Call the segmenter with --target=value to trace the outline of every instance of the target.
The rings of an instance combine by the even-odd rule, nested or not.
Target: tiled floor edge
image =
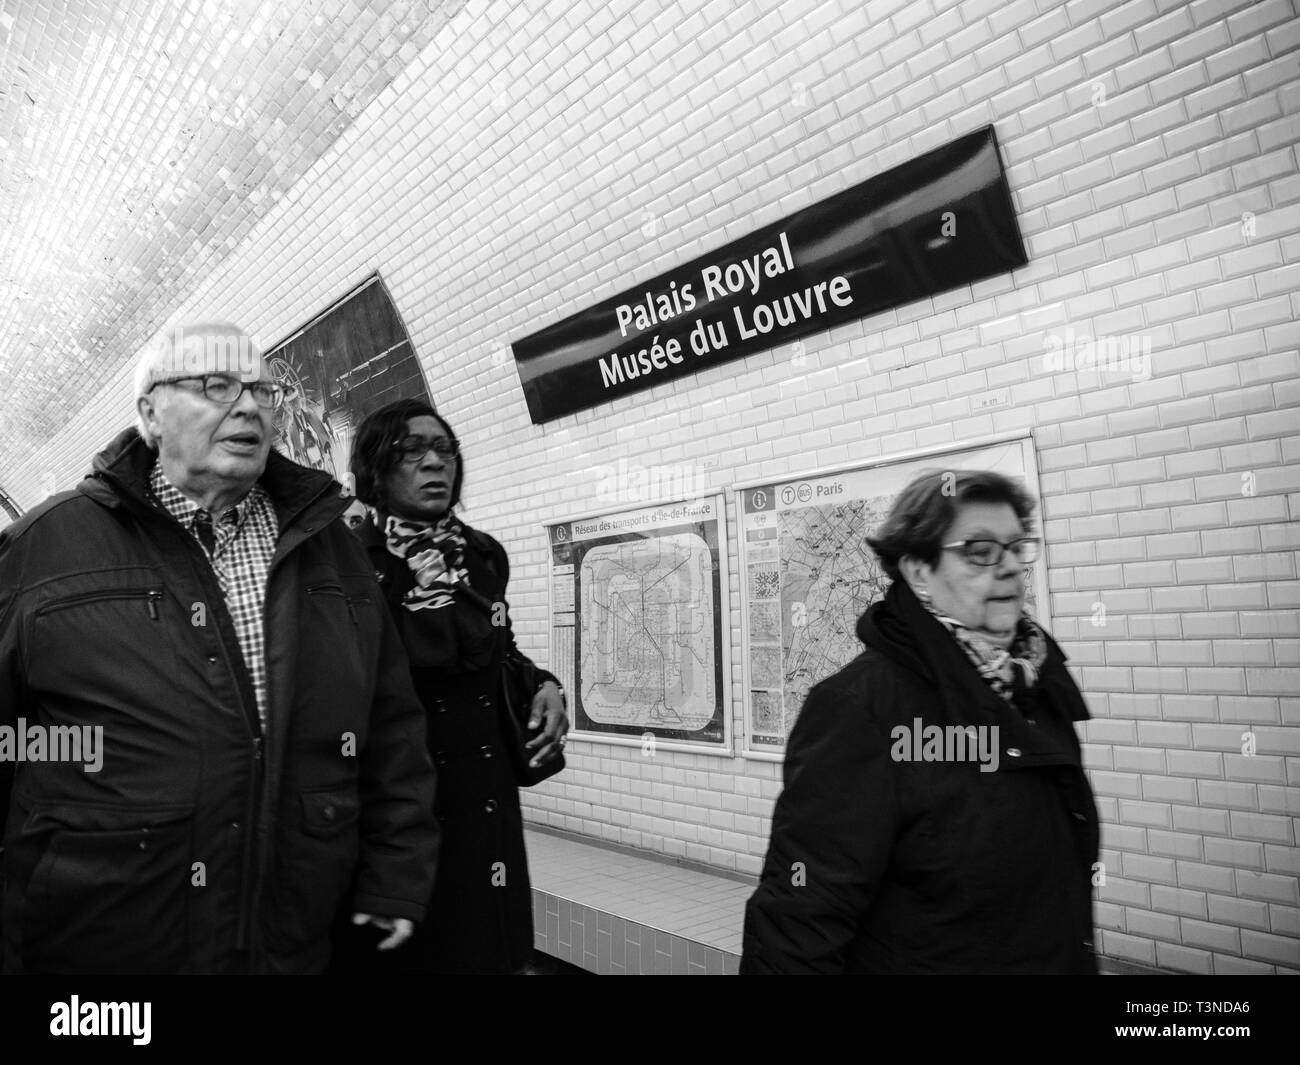
[[[1176,970],[1162,969],[1098,953],[1097,958],[1099,972],[1104,975],[1153,975],[1157,976],[1176,975],[1184,975]]]
[[[598,975],[734,975],[738,970],[739,954],[616,915],[533,887],[532,891],[534,912],[534,948]],[[1097,955],[1098,967],[1102,975],[1181,975],[1175,971],[1150,967],[1104,955]]]
[[[642,924],[533,888],[535,948],[569,963],[600,975],[734,975],[738,972],[739,955],[686,937]]]
[[[727,868],[678,857],[658,851],[635,847],[531,821],[525,821],[525,832],[536,832],[604,850],[615,852],[670,866],[686,869],[754,887],[758,886],[759,878]]]

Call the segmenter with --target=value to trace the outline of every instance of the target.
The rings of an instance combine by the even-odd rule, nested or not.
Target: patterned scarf
[[[461,525],[453,512],[449,512],[436,523],[412,521],[389,516],[385,524],[386,546],[389,554],[405,560],[415,580],[415,585],[404,597],[403,604],[407,610],[413,611],[442,609],[452,604],[454,590],[459,584],[468,587],[468,576],[464,566],[465,539]]]
[[[1010,649],[999,647],[973,632],[956,620],[935,610],[931,603],[922,601],[925,608],[951,633],[986,683],[1007,702],[1013,702],[1015,695],[1035,685],[1047,653],[1046,639],[1040,626],[1026,613],[1021,615]]]

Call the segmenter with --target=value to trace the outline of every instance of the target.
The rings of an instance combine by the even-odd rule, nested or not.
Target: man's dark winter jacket
[[[1094,973],[1091,890],[1099,826],[1072,722],[1089,716],[1057,646],[1050,638],[1040,682],[1014,707],[992,692],[950,634],[920,605],[905,584],[898,582],[858,622],[866,651],[842,670],[813,688],[790,735],[768,853],[759,886],[746,907],[741,973]],[[919,718],[924,726],[998,726],[998,769],[981,773],[978,761],[904,761],[900,740],[914,732]]]
[[[27,761],[0,766],[0,808],[5,805],[3,931],[5,969],[32,972],[317,972],[327,964],[329,927],[338,908],[421,921],[434,879],[438,832],[432,814],[435,779],[426,749],[423,711],[411,689],[408,666],[364,552],[338,517],[347,504],[333,479],[272,453],[261,483],[273,499],[281,528],[265,596],[268,727],[262,733],[249,676],[215,575],[193,536],[147,499],[148,472],[156,455],[129,429],[96,458],[93,473],[74,491],[57,495],[0,535],[0,726],[103,726],[103,765],[93,774],[78,764]]]

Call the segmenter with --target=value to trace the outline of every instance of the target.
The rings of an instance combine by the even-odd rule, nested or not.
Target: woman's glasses
[[[1021,564],[1028,565],[1038,559],[1041,543],[1041,539],[1032,537],[1024,537],[1005,543],[988,539],[979,539],[959,541],[940,545],[945,549],[959,549],[966,561],[978,566],[993,567],[1002,561],[1004,551],[1010,551]]]
[[[417,435],[410,435],[395,441],[392,447],[393,452],[400,462],[411,465],[415,465],[422,461],[430,449],[441,459],[446,460],[455,459],[458,455],[458,447],[448,439],[441,437],[429,440]]]

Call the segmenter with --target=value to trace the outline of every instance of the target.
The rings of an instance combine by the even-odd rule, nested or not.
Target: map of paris
[[[872,602],[884,595],[889,583],[866,539],[887,515],[899,491],[923,470],[992,469],[1024,480],[1032,495],[1038,496],[1031,440],[1024,439],[867,467],[848,468],[783,482],[738,488],[741,535],[741,561],[745,652],[748,751],[779,754],[811,687],[849,663],[863,649],[856,633],[856,621]],[[1034,614],[1046,601],[1042,564],[1031,568],[1027,605]]]

